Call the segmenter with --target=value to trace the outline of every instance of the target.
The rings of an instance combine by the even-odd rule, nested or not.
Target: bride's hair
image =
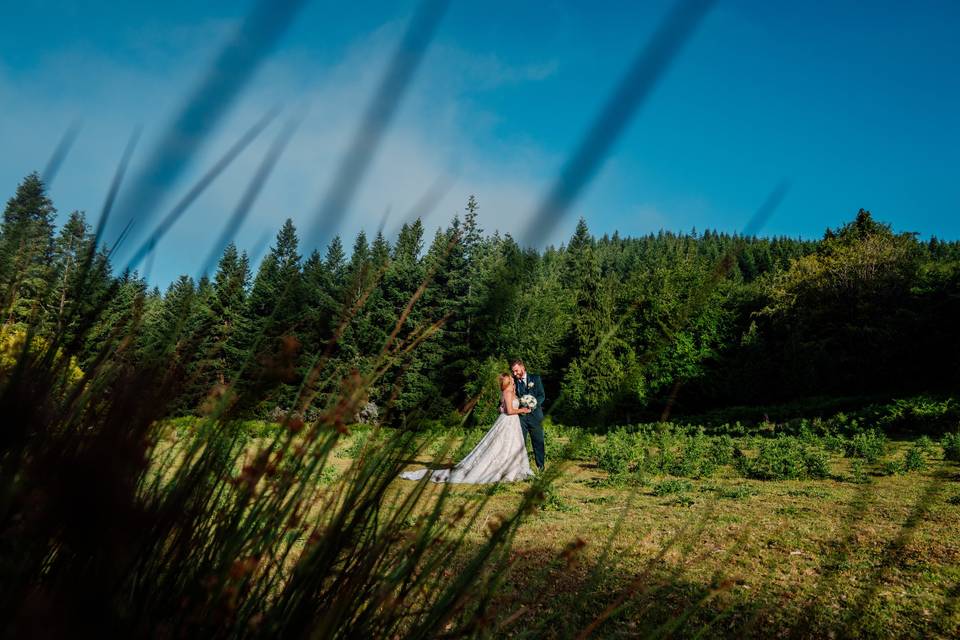
[[[506,373],[502,373],[498,376],[499,378],[499,383],[501,391],[505,390],[510,386],[512,379],[511,375]]]

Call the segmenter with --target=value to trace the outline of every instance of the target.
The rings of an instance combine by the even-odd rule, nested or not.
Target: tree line
[[[714,231],[651,234],[639,237],[593,236],[582,219],[566,244],[541,250],[522,247],[509,234],[484,234],[478,201],[471,196],[463,212],[429,238],[420,219],[404,224],[395,238],[358,233],[348,251],[338,236],[322,250],[302,250],[293,222],[287,219],[255,272],[246,253],[229,244],[211,277],[180,276],[162,293],[135,272],[113,273],[108,247],[99,246],[84,213],[74,211],[57,230],[56,210],[37,174],[30,174],[5,207],[0,235],[0,300],[4,301],[2,377],[26,337],[74,360],[78,377],[105,365],[163,371],[161,390],[175,413],[196,413],[228,394],[235,412],[261,417],[276,407],[292,408],[307,388],[318,405],[343,393],[357,377],[377,380],[368,393],[396,424],[416,417],[469,419],[484,425],[496,410],[494,373],[505,369],[507,358],[521,358],[545,378],[549,412],[561,421],[601,425],[739,404],[762,405],[815,396],[846,396],[956,389],[960,356],[955,327],[960,326],[960,243],[895,231],[861,209],[849,223],[827,231],[820,240],[750,237]]]

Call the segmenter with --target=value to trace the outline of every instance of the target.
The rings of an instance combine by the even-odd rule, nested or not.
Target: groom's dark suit
[[[529,433],[537,467],[541,470],[544,468],[545,455],[544,434],[542,423],[544,418],[543,409],[545,394],[543,385],[540,376],[527,372],[526,377],[526,383],[522,380],[515,380],[517,398],[527,395],[533,395],[537,400],[536,408],[531,413],[519,415],[524,435],[524,441]]]

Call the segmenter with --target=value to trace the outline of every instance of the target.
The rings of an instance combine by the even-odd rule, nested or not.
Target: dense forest
[[[32,344],[48,344],[72,358],[74,376],[109,363],[129,368],[164,367],[162,393],[183,414],[202,412],[210,400],[232,394],[237,412],[263,416],[278,407],[290,408],[305,385],[316,391],[316,403],[337,395],[354,377],[380,371],[369,396],[389,422],[462,416],[483,425],[495,410],[494,372],[506,369],[507,358],[521,357],[546,380],[548,412],[560,422],[599,426],[734,405],[761,406],[806,398],[864,396],[954,389],[959,381],[960,241],[920,240],[915,233],[896,232],[861,209],[848,224],[826,231],[821,240],[749,237],[707,230],[682,234],[663,231],[642,237],[592,236],[584,219],[566,244],[540,251],[522,247],[510,235],[484,232],[481,205],[471,196],[463,213],[431,236],[419,219],[403,225],[396,238],[359,234],[348,249],[338,237],[321,251],[301,248],[294,224],[288,219],[255,271],[246,253],[230,244],[211,277],[181,276],[162,293],[136,273],[114,273],[107,247],[99,246],[85,214],[73,211],[57,230],[56,211],[38,175],[26,176],[6,205],[0,237],[0,292],[7,314],[3,320],[1,376],[12,367],[29,331]]]

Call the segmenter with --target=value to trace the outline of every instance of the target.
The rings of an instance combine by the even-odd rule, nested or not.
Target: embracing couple
[[[511,373],[500,374],[499,381],[501,400],[499,417],[473,450],[453,468],[430,471],[425,469],[401,474],[402,479],[419,480],[430,472],[430,481],[475,484],[518,481],[532,476],[525,442],[528,434],[531,441],[538,470],[543,471],[545,459],[543,420],[544,389],[540,375],[528,373],[522,360],[514,360],[511,364]]]

